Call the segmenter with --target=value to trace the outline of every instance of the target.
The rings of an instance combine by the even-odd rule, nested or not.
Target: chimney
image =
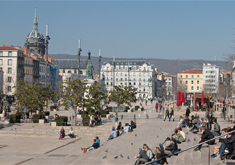
[[[113,61],[115,61],[115,54],[113,57]]]

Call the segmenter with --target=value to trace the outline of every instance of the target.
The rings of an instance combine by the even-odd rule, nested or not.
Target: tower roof
[[[45,40],[43,34],[38,31],[38,27],[37,14],[37,8],[35,8],[35,16],[33,24],[33,30],[28,34],[26,38],[26,42],[33,43],[43,43],[43,45]]]

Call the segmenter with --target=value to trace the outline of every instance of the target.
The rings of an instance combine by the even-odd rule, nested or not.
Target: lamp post
[[[48,80],[48,76],[49,78],[48,73],[48,46],[50,38],[49,36],[48,23],[46,26],[46,40],[45,44],[46,50],[46,77],[45,84],[47,87]]]
[[[78,78],[80,81],[80,57],[82,49],[81,48],[81,41],[79,38],[78,43]]]
[[[99,47],[99,82],[100,84],[101,72],[101,57],[102,59],[101,54],[101,49]]]

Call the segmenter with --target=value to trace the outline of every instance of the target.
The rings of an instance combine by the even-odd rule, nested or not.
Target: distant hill
[[[115,58],[115,60],[145,60],[155,66],[160,71],[161,71],[176,75],[177,73],[182,71],[191,69],[195,68],[197,69],[202,68],[203,63],[211,63],[213,66],[214,64],[218,66],[222,69],[229,70],[231,70],[233,65],[232,63],[228,63],[224,61],[214,61],[186,59],[171,60],[167,59],[163,59],[145,58]],[[63,54],[50,54],[50,57],[51,55],[53,59],[76,59],[79,57],[75,55]],[[96,71],[96,73],[99,67],[99,57],[95,57],[91,56],[92,63]],[[106,57],[102,57],[101,64],[102,64],[107,61],[113,60],[113,58]],[[81,59],[87,59],[87,56],[81,56]]]

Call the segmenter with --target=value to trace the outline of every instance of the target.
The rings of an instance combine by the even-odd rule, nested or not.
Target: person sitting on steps
[[[214,136],[210,130],[203,126],[202,129],[202,133],[199,143],[201,143],[214,138]],[[203,145],[199,145],[198,147],[193,150],[195,151],[199,151],[200,153],[200,150],[202,146]],[[214,140],[207,142],[207,144],[211,145],[215,143],[215,140]]]
[[[68,135],[70,138],[74,138],[75,137],[75,133],[72,127],[71,128],[71,129]]]

